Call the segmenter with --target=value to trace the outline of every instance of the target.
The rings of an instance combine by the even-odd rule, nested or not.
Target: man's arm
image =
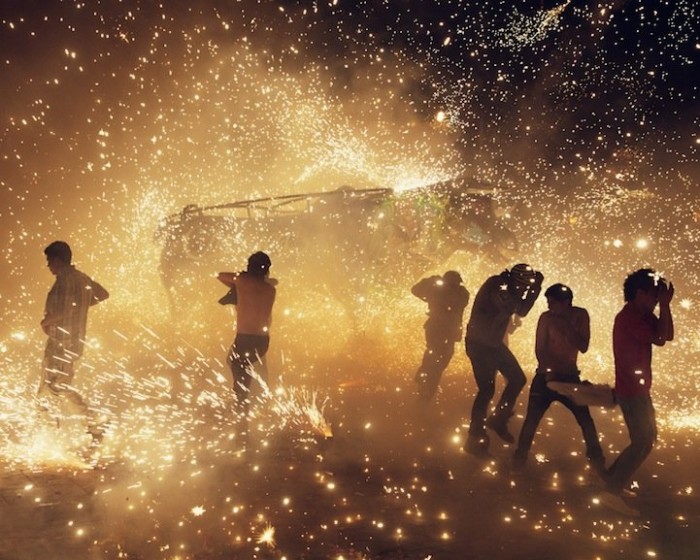
[[[109,294],[107,290],[101,285],[97,282],[91,279],[88,287],[91,291],[91,295],[90,304],[91,306],[101,302],[109,298]]]
[[[567,334],[568,341],[578,350],[582,353],[586,353],[589,347],[590,339],[590,318],[588,312],[584,309],[575,307],[570,322],[568,322],[569,328]]]
[[[544,278],[543,274],[537,270],[535,280],[532,286],[528,290],[524,299],[516,303],[516,313],[522,317],[525,317],[533,307],[535,302],[541,291],[542,285]]]
[[[674,287],[672,283],[667,286],[663,281],[659,285],[659,293],[658,298],[660,310],[659,319],[653,343],[659,346],[663,346],[668,341],[672,341],[674,337],[674,328],[673,319],[670,307],[670,303],[674,294]]]
[[[235,281],[241,273],[227,272],[219,272],[217,276],[218,280],[230,288],[235,285]]]
[[[440,280],[440,276],[430,276],[432,277],[425,278],[416,283],[411,289],[412,294],[422,300],[426,301],[435,287],[438,280]]]
[[[539,364],[545,363],[547,359],[546,353],[548,345],[548,337],[547,333],[548,329],[548,313],[544,312],[539,318],[536,331],[536,336],[535,353]]]
[[[62,316],[57,314],[47,314],[43,318],[40,324],[43,332],[48,335],[51,334],[49,330],[51,326],[59,324],[61,322]]]

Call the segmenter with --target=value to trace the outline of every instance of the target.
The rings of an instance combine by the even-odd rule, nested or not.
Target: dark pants
[[[238,334],[228,354],[227,360],[233,376],[233,388],[236,399],[236,406],[239,412],[247,412],[249,404],[249,396],[251,383],[253,379],[252,372],[256,364],[260,364],[269,347],[269,336]]]
[[[493,415],[498,422],[506,423],[512,415],[513,408],[519,394],[526,382],[525,374],[511,351],[502,343],[494,347],[471,341],[466,339],[466,352],[471,361],[478,390],[473,404],[469,434],[474,437],[480,437],[486,433],[485,424],[488,406],[495,393],[495,376],[499,370],[507,382]]]
[[[537,371],[531,385],[526,416],[519,436],[516,454],[526,457],[530,449],[536,431],[540,421],[549,407],[553,402],[558,401],[571,411],[582,431],[586,446],[587,457],[592,461],[601,465],[603,461],[603,455],[594,421],[587,406],[578,406],[569,398],[549,389],[547,385],[547,379],[544,373]],[[557,381],[572,383],[581,383],[580,376],[573,374],[554,376]]]
[[[617,398],[628,429],[630,440],[630,445],[624,449],[608,470],[608,476],[607,485],[610,491],[619,493],[628,486],[634,474],[651,452],[657,437],[657,431],[654,408],[649,393],[629,398]]]
[[[426,344],[426,349],[424,353],[422,362],[414,378],[419,386],[419,394],[422,400],[430,400],[436,393],[442,374],[447,367],[454,353],[454,341],[450,340],[451,337],[445,333],[444,329],[434,329],[426,328],[425,332]]]

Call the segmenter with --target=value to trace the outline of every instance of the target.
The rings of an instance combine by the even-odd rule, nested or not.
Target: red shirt
[[[617,397],[628,398],[649,393],[652,381],[651,361],[652,357],[652,342],[655,338],[657,330],[658,318],[652,313],[641,313],[628,302],[615,318],[613,330],[613,347],[615,367],[615,392]]]

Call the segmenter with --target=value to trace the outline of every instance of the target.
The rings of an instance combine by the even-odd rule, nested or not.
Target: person
[[[667,282],[651,268],[642,268],[628,275],[623,286],[625,305],[615,318],[613,329],[613,349],[615,369],[615,397],[622,411],[631,442],[620,454],[606,472],[606,501],[614,507],[625,505],[622,495],[626,492],[634,474],[651,452],[657,437],[655,412],[651,397],[652,373],[652,345],[662,346],[674,338],[674,327],[670,304],[674,294],[674,285]],[[657,303],[659,307],[658,318],[654,313]]]
[[[587,406],[578,406],[571,399],[548,388],[547,383],[551,381],[580,384],[580,373],[577,366],[577,357],[579,352],[584,353],[588,350],[590,339],[590,320],[588,312],[584,309],[573,305],[573,292],[568,286],[558,283],[549,287],[545,292],[548,308],[539,318],[536,333],[535,351],[538,364],[535,376],[531,385],[526,416],[518,439],[518,443],[514,456],[514,465],[517,469],[525,464],[539,423],[551,404],[557,400],[571,411],[582,431],[586,447],[586,453],[592,467],[599,473],[603,472],[605,465],[604,458],[594,421]]]
[[[507,428],[517,398],[526,381],[522,368],[504,341],[513,313],[523,318],[529,313],[541,290],[543,275],[526,264],[517,264],[510,269],[487,279],[476,294],[467,328],[465,342],[466,352],[472,364],[477,387],[477,393],[472,408],[469,432],[465,448],[467,452],[478,457],[488,457],[489,438],[486,427],[492,430],[505,441],[512,443],[514,438]],[[501,372],[507,382],[494,413],[486,420],[487,410],[495,391],[495,376],[497,371]]]
[[[49,270],[56,278],[47,296],[41,328],[48,337],[43,360],[42,377],[37,394],[42,409],[49,410],[49,404],[57,399],[66,402],[73,411],[86,417],[89,431],[95,442],[101,441],[104,433],[104,426],[99,423],[96,412],[88,406],[81,394],[72,386],[75,362],[81,357],[84,348],[88,313],[90,307],[107,299],[110,295],[105,288],[72,265],[72,250],[65,241],[54,241],[44,249]]]
[[[449,270],[441,276],[437,275],[422,279],[411,288],[412,294],[428,304],[428,318],[424,324],[426,347],[421,364],[414,378],[418,386],[419,398],[424,401],[430,401],[436,393],[442,374],[447,367],[454,353],[454,343],[461,340],[464,311],[468,303],[470,294],[463,285],[461,276],[457,271]]]
[[[249,256],[246,271],[237,273],[219,272],[218,279],[232,290],[227,299],[237,307],[237,321],[235,338],[227,356],[227,360],[233,376],[233,388],[236,399],[236,408],[239,413],[246,416],[249,408],[249,396],[254,366],[262,361],[269,347],[270,338],[269,334],[272,310],[276,295],[276,288],[268,279],[271,260],[266,253],[259,251]]]

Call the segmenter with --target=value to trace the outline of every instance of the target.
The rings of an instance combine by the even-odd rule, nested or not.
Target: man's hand
[[[58,319],[54,316],[46,315],[42,320],[40,324],[43,332],[47,335],[50,335],[50,331],[52,326],[58,323]]]
[[[665,282],[660,282],[659,284],[658,297],[659,305],[664,306],[668,306],[673,297],[675,291],[672,281],[667,286]]]

